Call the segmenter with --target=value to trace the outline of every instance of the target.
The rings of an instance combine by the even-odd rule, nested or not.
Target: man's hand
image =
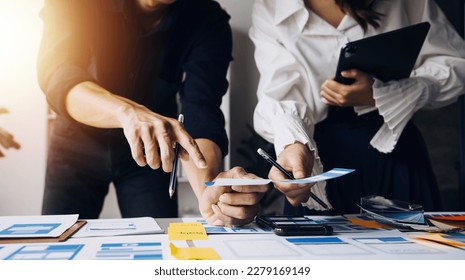
[[[126,98],[113,94],[94,82],[86,81],[74,86],[67,95],[66,104],[68,112],[75,120],[88,125],[101,128],[123,128],[124,134],[129,144],[132,155],[137,164],[141,166],[149,165],[153,169],[163,168],[164,172],[169,172],[173,169],[174,149],[176,142],[183,148],[183,155],[187,152],[197,168],[206,168],[206,161],[196,142],[176,119],[165,117],[150,110],[146,107]]]
[[[348,70],[341,73],[343,77],[347,78],[356,79],[351,85],[345,85],[337,82],[332,78],[326,80],[322,85],[320,95],[327,104],[341,107],[356,106],[374,106],[375,102],[373,98],[373,91],[372,87],[375,80],[371,76],[363,72],[354,69]]]
[[[299,179],[311,176],[314,162],[314,156],[307,146],[301,143],[297,142],[287,146],[280,154],[277,159],[277,162],[285,169],[291,172],[292,175],[297,179]],[[305,202],[309,199],[311,188],[314,184],[292,184],[275,182],[274,184],[276,188],[284,194],[291,205],[296,206],[303,202]],[[272,167],[269,173],[269,178],[273,180],[282,180],[289,179],[281,171],[274,167]]]
[[[214,225],[234,227],[235,226],[241,226],[252,222],[254,218],[260,209],[260,201],[263,197],[268,189],[268,185],[256,185],[254,186],[238,186],[216,187],[206,187],[199,199],[199,208],[202,215],[208,223]],[[247,173],[242,167],[236,167],[221,173],[214,179],[221,178],[258,178],[255,174]]]
[[[166,117],[153,112],[143,106],[138,105],[130,108],[130,112],[126,112],[122,121],[124,134],[129,143],[134,160],[141,166],[148,164],[151,168],[156,169],[162,167],[165,172],[171,172],[174,155],[174,147],[177,141],[182,148],[182,155],[189,154],[198,168],[205,168],[206,164],[205,159],[196,142],[188,133],[180,122],[175,119]]]

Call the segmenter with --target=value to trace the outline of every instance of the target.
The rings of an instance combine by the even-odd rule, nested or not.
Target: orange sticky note
[[[439,233],[435,233],[433,234],[429,234],[425,235],[417,236],[414,238],[420,239],[437,242],[440,243],[452,246],[459,247],[465,247],[465,244],[461,242],[449,239],[442,237],[445,235],[440,233]]]
[[[221,259],[220,257],[213,248],[205,248],[193,247],[181,248],[177,247],[172,243],[170,243],[170,245],[171,255],[175,258],[179,260],[217,260]]]
[[[168,234],[169,240],[204,240],[208,239],[206,231],[202,224],[199,222],[194,222],[190,223],[170,223],[168,227]]]
[[[392,227],[376,222],[378,221],[372,220],[363,220],[358,218],[350,217],[348,219],[352,224],[368,228],[378,229],[381,228],[392,228]]]

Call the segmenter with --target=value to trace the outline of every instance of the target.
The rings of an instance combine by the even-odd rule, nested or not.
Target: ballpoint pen
[[[269,155],[263,149],[259,148],[256,152],[261,156],[268,162],[279,170],[284,174],[290,179],[295,180],[294,176],[285,169],[278,163]],[[310,192],[310,196],[319,204],[326,209],[329,209],[328,205],[315,195],[314,193]]]
[[[175,191],[177,180],[177,171],[179,152],[179,143],[177,142],[175,146],[175,156],[173,162],[173,168],[170,176],[169,189],[169,193],[171,199]],[[178,119],[178,121],[182,124],[184,121],[184,116],[183,114],[179,114]]]

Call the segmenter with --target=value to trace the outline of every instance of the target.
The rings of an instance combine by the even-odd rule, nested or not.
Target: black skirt
[[[362,197],[369,195],[379,195],[389,199],[400,200],[422,205],[425,211],[441,211],[442,209],[438,184],[432,168],[426,145],[420,132],[413,123],[409,122],[403,131],[395,148],[390,154],[381,153],[370,145],[370,141],[383,124],[383,119],[376,111],[357,117],[352,108],[330,107],[327,119],[315,126],[315,139],[320,157],[326,171],[336,167],[356,169],[353,173],[327,181],[326,189],[329,200],[334,207],[332,211],[324,213],[310,210],[305,207],[292,207],[286,200],[284,214],[310,215],[315,214],[342,214],[359,213],[360,209],[357,205]]]

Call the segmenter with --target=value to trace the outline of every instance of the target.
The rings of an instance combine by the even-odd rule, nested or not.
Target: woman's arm
[[[320,101],[315,99],[311,91],[307,73],[299,61],[286,47],[277,33],[277,25],[274,21],[275,10],[271,7],[273,2],[256,1],[252,13],[252,25],[249,35],[255,45],[255,59],[260,75],[260,79],[257,92],[258,102],[254,112],[254,128],[259,134],[274,145],[278,157],[277,161],[293,174],[297,178],[307,177],[322,172],[322,166],[316,150],[316,145],[313,139],[313,134],[318,112],[322,106]],[[275,186],[286,195],[288,200],[293,204],[306,203],[311,208],[324,210],[320,205],[308,199],[310,191],[314,192],[328,204],[325,191],[325,182],[316,185],[310,184],[298,186],[292,186],[276,182]],[[271,168],[269,175],[270,179],[286,179],[276,168]],[[294,156],[298,153],[299,157]]]

